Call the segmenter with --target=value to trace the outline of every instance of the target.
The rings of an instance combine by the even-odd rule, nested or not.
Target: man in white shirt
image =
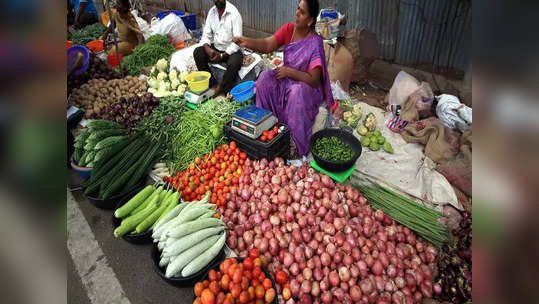
[[[226,0],[213,0],[215,5],[209,11],[204,28],[201,40],[202,46],[195,49],[194,54],[194,58],[199,71],[206,71],[211,73],[209,66],[209,62],[216,63],[226,63],[227,70],[224,75],[222,83],[218,84],[213,74],[210,80],[210,87],[215,88],[215,94],[228,93],[232,88],[237,75],[243,63],[243,54],[240,47],[231,41],[233,37],[240,37],[242,34],[242,18],[236,7]]]

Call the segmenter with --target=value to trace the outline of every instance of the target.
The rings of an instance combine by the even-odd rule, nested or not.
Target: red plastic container
[[[123,59],[123,55],[121,54],[119,54],[120,58],[120,61],[118,61],[116,54],[111,54],[113,55],[108,55],[107,58],[108,61],[111,66],[114,67],[118,66],[119,64]]]
[[[67,47],[68,50],[72,45],[72,41],[67,41],[66,45]]]
[[[99,53],[99,52],[103,51],[104,47],[104,41],[99,39],[90,42],[86,45],[88,49],[95,53]]]

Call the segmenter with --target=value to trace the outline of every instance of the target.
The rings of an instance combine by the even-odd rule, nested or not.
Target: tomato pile
[[[224,207],[230,192],[238,186],[240,177],[242,172],[242,166],[247,158],[246,152],[241,152],[234,141],[229,144],[220,145],[211,155],[205,155],[203,158],[197,157],[193,163],[185,170],[178,173],[173,176],[163,178],[164,182],[168,183],[181,193],[182,200],[187,201],[201,200],[209,190],[211,193],[210,202],[215,204],[219,207]]]
[[[279,132],[279,130],[277,126],[274,126],[273,129],[268,130],[264,131],[263,132],[259,139],[263,142],[267,142],[265,141],[271,142],[274,138]]]
[[[257,249],[250,251],[249,256],[240,263],[234,258],[230,258],[223,261],[219,266],[219,271],[211,270],[208,274],[208,280],[195,284],[194,291],[196,298],[193,304],[230,304],[234,303],[238,304],[255,303],[257,304],[272,303],[276,296],[276,292],[272,285],[271,279],[267,278],[262,270],[262,261]]]

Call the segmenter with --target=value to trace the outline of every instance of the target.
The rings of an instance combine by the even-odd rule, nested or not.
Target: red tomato
[[[287,273],[282,270],[280,270],[276,272],[275,279],[277,283],[281,284],[285,284],[287,281]]]
[[[272,284],[270,279],[266,278],[263,281],[262,286],[267,290],[271,288],[272,288]]]
[[[215,297],[213,293],[208,289],[204,289],[201,295],[201,300],[202,304],[214,304],[215,302]]]
[[[278,132],[279,131],[277,126],[274,126],[273,130],[272,130],[276,135]]]
[[[269,288],[266,292],[265,295],[265,299],[266,303],[270,303],[273,302],[274,298],[275,298],[276,294],[275,290],[273,288]]]
[[[249,252],[249,256],[251,259],[255,259],[259,257],[259,253],[258,249],[251,249]]]
[[[231,281],[229,276],[227,275],[229,274],[224,274],[221,279],[220,284],[221,289],[225,291],[228,291],[229,289],[230,281]]]
[[[214,281],[217,280],[217,273],[216,271],[212,269],[212,270],[209,271],[208,276],[210,281]]]
[[[253,276],[253,278],[257,279],[260,274],[261,272],[262,274],[262,271],[260,267],[254,267],[252,272]]]
[[[242,271],[240,269],[236,268],[236,270],[234,272],[233,277],[232,275],[233,282],[237,284],[242,282]]]
[[[199,282],[195,284],[194,289],[195,296],[200,297],[202,292],[204,289],[203,283]]]
[[[264,298],[265,292],[265,290],[263,286],[261,285],[257,285],[255,288],[255,295],[257,299],[261,299]]]
[[[247,292],[248,291],[242,291],[240,294],[239,299],[239,303],[242,304],[247,304],[249,300],[249,296]]]
[[[209,288],[211,292],[215,295],[219,293],[220,289],[219,283],[216,281],[212,281],[210,284]]]
[[[267,137],[268,141],[272,141],[274,138],[275,134],[272,132],[268,134]]]
[[[241,288],[240,285],[233,285],[231,288],[231,293],[234,299],[238,298],[241,292]]]
[[[266,135],[262,135],[260,139],[263,143],[264,142],[267,140],[267,136]]]
[[[243,265],[246,270],[252,270],[253,268],[253,260],[249,257],[248,257],[243,261]]]

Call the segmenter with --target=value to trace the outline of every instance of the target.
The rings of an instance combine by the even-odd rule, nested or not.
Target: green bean
[[[325,137],[317,139],[314,145],[314,152],[320,157],[327,160],[336,161],[348,161],[354,157],[354,152],[340,139],[334,136]]]

